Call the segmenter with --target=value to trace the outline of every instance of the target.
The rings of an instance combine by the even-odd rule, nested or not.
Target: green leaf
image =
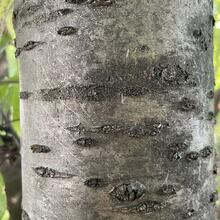
[[[5,184],[2,176],[0,173],[0,219],[3,219],[3,216],[6,220],[8,218],[4,217],[8,214],[6,214],[7,208],[7,203],[5,189]]]
[[[18,61],[15,57],[15,53],[16,49],[14,45],[8,45],[5,50],[6,51],[6,55],[8,64],[8,71],[9,79],[12,79],[12,76],[14,80],[18,80],[19,76],[18,65]]]
[[[11,36],[6,30],[2,35],[2,37],[0,39],[0,47],[1,49],[6,47],[12,40]]]
[[[11,18],[8,18],[8,16],[12,16],[12,8],[13,0],[0,0],[0,38],[6,27],[11,24],[11,23],[7,20]],[[8,22],[9,22],[9,24],[7,24]],[[10,30],[11,32],[11,29]]]
[[[5,101],[3,100],[5,99],[8,92],[8,85],[6,84],[1,84],[0,87],[0,97],[1,103]]]
[[[19,135],[20,133],[20,125],[19,121],[17,121],[20,117],[19,100],[19,85],[17,84],[11,84],[8,89],[8,101],[10,105],[11,119],[9,120],[13,121],[12,126]]]
[[[8,64],[8,77],[5,78],[4,81],[0,82],[0,103],[3,108],[4,112],[6,112],[10,111],[11,115],[10,116],[10,121],[13,121],[12,126],[17,133],[18,134],[20,134],[20,126],[19,119],[20,115],[19,106],[19,77],[18,64],[18,60],[16,59],[14,54],[16,49],[15,49],[14,45],[9,45],[5,48],[6,54],[6,56]]]
[[[13,25],[13,7],[10,7],[9,11],[6,17],[6,25],[7,31],[9,34],[11,38],[11,39],[15,39],[16,35],[15,36],[15,31]],[[14,3],[13,2],[12,0],[10,4]]]
[[[1,220],[9,220],[10,216],[8,210],[6,210]]]

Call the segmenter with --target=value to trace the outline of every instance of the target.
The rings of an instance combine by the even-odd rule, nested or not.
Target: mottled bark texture
[[[212,39],[212,1],[207,0],[53,0],[29,0],[19,4],[15,12],[17,32],[17,54],[21,61],[21,110],[23,174],[23,219],[40,220],[173,220],[189,219],[196,220],[215,220],[214,204],[216,199],[213,171],[214,164],[213,133],[214,116],[213,107],[213,94]]]

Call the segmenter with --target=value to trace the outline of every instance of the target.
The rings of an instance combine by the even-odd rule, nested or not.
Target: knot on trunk
[[[126,183],[119,185],[115,187],[114,187],[110,194],[112,194],[110,195],[120,201],[124,202],[126,201],[130,201],[130,202],[138,199],[144,194],[145,190],[145,189],[144,185],[136,181],[134,182]]]

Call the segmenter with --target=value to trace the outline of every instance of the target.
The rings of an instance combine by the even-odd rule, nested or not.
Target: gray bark
[[[29,0],[19,5],[16,12],[17,38],[17,54],[21,61],[21,104],[23,197],[23,219],[40,220],[135,220],[172,220],[176,219],[215,220],[214,204],[216,199],[213,172],[214,163],[213,132],[214,117],[213,108],[212,27],[212,0],[95,0],[91,1],[83,0]]]

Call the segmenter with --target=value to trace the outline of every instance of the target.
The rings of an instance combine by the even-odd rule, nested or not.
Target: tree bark
[[[145,219],[158,220],[190,219],[197,220],[216,220],[214,204],[217,198],[214,186],[214,164],[213,131],[214,118],[213,99],[212,30],[213,21],[211,0],[153,0],[46,0],[30,0],[20,4],[15,12],[17,32],[17,55],[21,61],[21,105],[23,200],[23,219],[34,220],[141,220]]]

